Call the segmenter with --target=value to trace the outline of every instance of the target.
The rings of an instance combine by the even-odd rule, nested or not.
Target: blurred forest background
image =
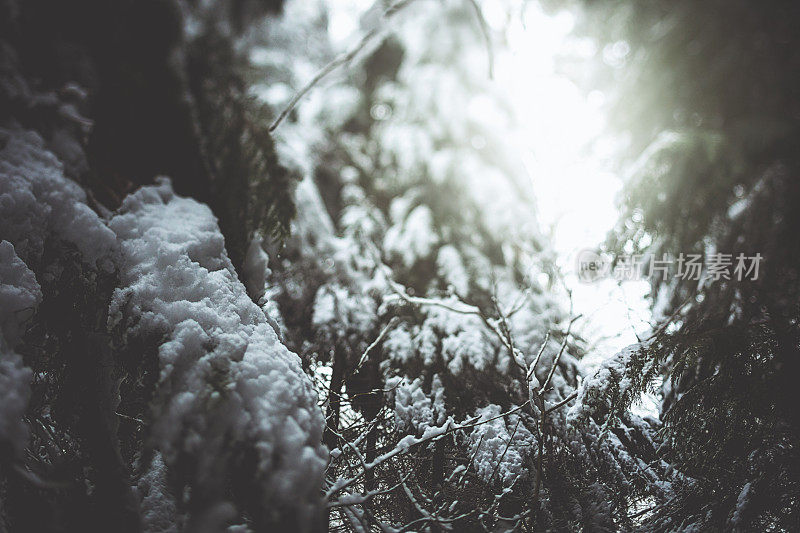
[[[800,4],[790,1],[381,0],[360,2],[310,0],[0,0],[0,532],[121,531],[800,531],[800,323],[800,168],[800,49],[796,30]],[[762,254],[758,279],[684,279],[669,271],[649,278],[649,327],[614,355],[599,357],[591,317],[577,308],[553,234],[537,211],[537,184],[560,176],[533,176],[520,147],[533,126],[546,138],[550,123],[532,124],[502,82],[527,66],[506,61],[520,46],[514,32],[549,31],[567,12],[573,41],[552,60],[580,95],[600,94],[605,129],[585,149],[614,140],[606,158],[622,181],[616,224],[608,227],[601,251],[609,255]]]

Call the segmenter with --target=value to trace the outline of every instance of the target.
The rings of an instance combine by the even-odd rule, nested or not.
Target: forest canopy
[[[795,31],[800,5],[793,1],[376,0],[0,0],[0,532],[545,531],[800,531],[800,358],[800,168],[800,48]]]

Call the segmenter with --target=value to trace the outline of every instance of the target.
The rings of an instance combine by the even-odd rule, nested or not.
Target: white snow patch
[[[445,245],[439,250],[437,258],[437,268],[439,275],[443,277],[459,294],[467,294],[469,287],[469,276],[460,255],[455,247],[451,245]]]
[[[621,397],[626,394],[632,385],[630,378],[627,374],[626,370],[630,363],[632,358],[645,347],[647,343],[636,343],[625,348],[615,355],[603,361],[594,374],[585,378],[580,385],[575,403],[570,408],[567,414],[567,420],[573,424],[583,423],[596,411],[607,411],[611,409],[609,388],[613,386],[617,388],[614,397]]]
[[[248,297],[225,252],[223,237],[209,208],[193,200],[176,196],[165,179],[157,186],[145,187],[128,197],[109,224],[121,243],[120,288],[115,292],[110,308],[110,325],[124,325],[127,336],[161,340],[158,352],[161,372],[157,395],[153,403],[155,444],[169,468],[179,455],[187,453],[197,458],[198,471],[194,474],[200,483],[212,486],[220,482],[213,473],[228,472],[228,458],[233,442],[241,443],[255,450],[258,462],[252,474],[264,492],[264,505],[308,522],[318,504],[326,455],[321,444],[323,422],[310,381],[302,370],[299,358],[280,343],[262,310]]]
[[[27,319],[33,316],[36,307],[41,302],[42,294],[34,274],[16,254],[13,245],[7,241],[0,241],[0,337],[10,347],[14,347],[23,333],[22,327]]]
[[[247,250],[243,266],[243,272],[245,280],[245,285],[249,293],[257,301],[266,293],[267,279],[271,272],[268,266],[269,258],[262,246],[262,238],[256,234],[251,240]]]
[[[405,267],[411,268],[417,260],[425,258],[430,255],[438,240],[436,233],[433,228],[433,218],[430,208],[425,205],[420,205],[411,210],[403,223],[391,226],[386,233],[384,240],[384,248],[387,254],[399,256]],[[401,199],[395,199],[392,206],[392,211],[396,211],[394,204]]]
[[[417,378],[412,381],[404,379],[395,390],[395,420],[398,427],[404,429],[410,429],[416,432],[424,430],[432,426],[444,424],[446,413],[444,398],[444,388],[438,375],[435,375],[432,380],[430,395],[425,393],[422,386],[422,378]]]
[[[181,519],[178,515],[177,506],[174,498],[167,486],[166,467],[160,453],[156,453],[147,471],[140,477],[137,487],[141,500],[141,511],[143,531],[147,533],[176,533],[180,531],[179,524]]]
[[[55,155],[45,149],[44,141],[37,133],[17,129],[0,129],[0,195],[0,238],[13,242],[18,256],[27,263],[38,260],[43,253],[45,240],[51,234],[75,246],[82,255],[82,260],[92,266],[100,267],[108,271],[114,269],[109,257],[115,246],[114,235],[97,215],[86,204],[86,195],[79,185],[65,177],[62,164]]]
[[[470,453],[474,454],[473,465],[479,477],[486,483],[499,480],[504,487],[509,487],[521,476],[527,474],[528,459],[534,456],[537,446],[535,438],[521,422],[515,413],[504,417],[500,417],[476,426],[470,435]],[[499,416],[501,412],[500,406],[494,404],[490,404],[485,407],[477,410],[476,414],[483,421]]]

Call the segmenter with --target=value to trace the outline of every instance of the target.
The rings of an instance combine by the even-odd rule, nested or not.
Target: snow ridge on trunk
[[[245,510],[256,523],[290,526],[294,529],[309,529],[318,510],[326,453],[321,444],[323,420],[309,381],[301,368],[300,359],[281,343],[262,310],[249,298],[227,255],[217,222],[207,205],[175,195],[167,179],[154,186],[143,188],[128,197],[109,224],[121,243],[120,284],[110,306],[111,327],[123,327],[126,341],[157,339],[160,376],[153,403],[153,446],[162,454],[165,465],[191,493],[188,503],[190,525],[211,514],[218,517],[229,491],[247,493]]]

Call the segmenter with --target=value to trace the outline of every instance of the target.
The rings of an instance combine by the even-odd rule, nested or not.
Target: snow
[[[41,302],[42,293],[34,274],[16,254],[13,245],[7,241],[0,241],[0,340],[0,345],[4,342],[10,347],[16,345],[23,332],[22,327],[25,321],[33,315],[36,307]]]
[[[405,325],[401,325],[389,331],[383,343],[383,350],[389,360],[399,363],[405,363],[410,362],[416,352],[414,339],[411,333]]]
[[[224,248],[224,239],[208,206],[174,194],[168,181],[162,178],[157,186],[145,187],[128,197],[109,224],[120,242],[120,287],[116,290],[110,306],[109,325],[124,328],[127,339],[158,340],[160,375],[157,393],[153,402],[153,440],[169,469],[185,453],[193,457],[198,466],[193,475],[202,486],[213,487],[221,482],[212,473],[230,472],[231,450],[244,444],[253,450],[258,460],[253,475],[263,493],[264,505],[293,515],[298,521],[309,520],[318,503],[326,455],[321,444],[323,420],[309,381],[301,369],[299,358],[282,345],[262,310],[249,297],[238,279]]]
[[[320,286],[315,298],[312,319],[313,325],[325,332],[332,338],[344,337],[355,332],[369,331],[373,326],[376,315],[374,301],[365,294],[354,293],[338,283]]]
[[[143,530],[147,533],[176,533],[180,532],[179,523],[179,518],[175,499],[169,491],[167,484],[166,466],[160,453],[156,453],[147,471],[140,477],[137,487],[141,501],[141,511]]]
[[[44,141],[38,134],[15,127],[0,128],[0,247],[0,448],[7,449],[13,455],[19,455],[27,444],[28,431],[23,419],[30,395],[31,371],[23,365],[22,358],[12,350],[23,334],[25,324],[33,315],[42,298],[41,288],[32,269],[39,268],[47,243],[55,243],[76,249],[80,254],[81,260],[90,266],[113,270],[112,256],[115,246],[114,235],[86,204],[86,195],[79,186],[65,177],[63,166],[54,154],[47,150]]]
[[[626,371],[633,357],[646,347],[646,343],[636,343],[625,348],[615,355],[602,362],[594,374],[585,378],[579,388],[576,400],[567,413],[568,422],[575,424],[584,422],[596,412],[608,412],[612,409],[611,398],[625,398],[633,384]]]
[[[484,335],[480,329],[475,328],[473,329],[465,329],[443,339],[442,342],[442,352],[448,362],[448,368],[455,376],[463,370],[465,363],[480,371],[485,369],[487,361],[487,354],[495,353],[493,349],[487,349],[488,342],[485,341]]]
[[[419,259],[423,259],[430,255],[438,240],[436,233],[433,229],[433,218],[430,208],[424,205],[418,205],[408,214],[402,224],[395,224],[387,231],[384,240],[384,248],[387,254],[399,256],[405,268],[411,268]],[[396,211],[395,204],[399,199],[394,199],[391,211]]]
[[[296,218],[292,223],[292,238],[299,241],[301,249],[315,249],[319,246],[327,244],[333,237],[335,231],[331,219],[326,210],[319,192],[312,178],[307,175],[297,186],[294,197],[298,214]],[[331,250],[322,250],[328,252]]]
[[[51,234],[77,248],[82,256],[82,260],[91,266],[110,271],[114,268],[109,256],[115,248],[115,236],[97,215],[86,205],[86,196],[81,187],[64,176],[63,166],[54,154],[46,150],[43,139],[37,133],[16,129],[0,129],[0,199],[0,218],[3,222],[0,232],[0,238],[12,242],[19,257],[28,264],[40,260],[47,240]]]
[[[268,322],[283,343],[285,328],[283,318],[277,304],[271,297],[276,288],[269,286],[268,281],[271,271],[268,266],[269,258],[262,246],[263,241],[261,235],[256,235],[251,239],[242,268],[242,274],[248,294],[259,305],[266,316]]]
[[[730,523],[734,529],[738,528],[743,523],[744,515],[746,512],[751,498],[752,484],[753,483],[749,482],[744,485],[737,498],[736,508],[731,518]]]
[[[398,427],[404,429],[409,429],[414,432],[423,431],[430,427],[443,424],[446,416],[443,385],[438,375],[433,376],[430,395],[425,393],[422,386],[423,382],[421,378],[417,378],[410,382],[406,377],[402,380],[395,390],[395,420]]]
[[[744,198],[735,202],[728,208],[727,215],[729,219],[734,220],[736,219],[749,208],[750,204],[750,198]]]
[[[383,346],[389,361],[396,363],[407,363],[418,357],[424,365],[429,367],[437,363],[439,357],[453,375],[461,374],[468,367],[482,372],[493,364],[502,371],[501,364],[497,357],[498,350],[495,344],[487,338],[488,333],[480,318],[472,314],[453,311],[437,305],[426,304],[420,308],[425,314],[424,322],[420,325],[409,326],[405,325],[395,328],[388,334]],[[459,310],[470,308],[454,297],[448,297],[434,301]],[[403,302],[401,298],[391,294],[386,297],[385,302]]]
[[[533,456],[537,448],[536,440],[530,432],[519,420],[519,416],[514,413],[505,417],[497,418],[479,425],[474,428],[470,435],[470,454],[474,454],[473,465],[479,477],[485,482],[490,483],[493,477],[501,482],[504,487],[511,487],[518,477],[526,474],[527,470],[528,458]],[[501,415],[501,408],[494,404],[490,404],[476,411],[476,415],[483,421]]]
[[[446,422],[439,426],[430,426],[425,429],[420,437],[417,437],[413,435],[407,435],[399,440],[394,450],[387,453],[375,460],[372,464],[378,464],[397,452],[395,450],[407,451],[409,449],[413,446],[422,442],[435,439],[447,433],[453,423],[452,419],[450,417]]]
[[[257,235],[252,238],[245,256],[243,267],[243,275],[248,293],[257,301],[263,296],[267,288],[267,279],[271,272],[268,267],[268,256],[262,247],[262,238]]]
[[[318,292],[315,298],[313,316],[312,320],[314,325],[318,326],[329,323],[335,322],[338,315],[337,304],[339,300],[346,301],[347,297],[346,289],[340,286],[334,286],[332,287],[322,287]]]
[[[467,294],[469,287],[469,276],[466,270],[460,255],[455,247],[451,245],[446,245],[440,248],[437,258],[437,267],[438,273],[459,294]]]

